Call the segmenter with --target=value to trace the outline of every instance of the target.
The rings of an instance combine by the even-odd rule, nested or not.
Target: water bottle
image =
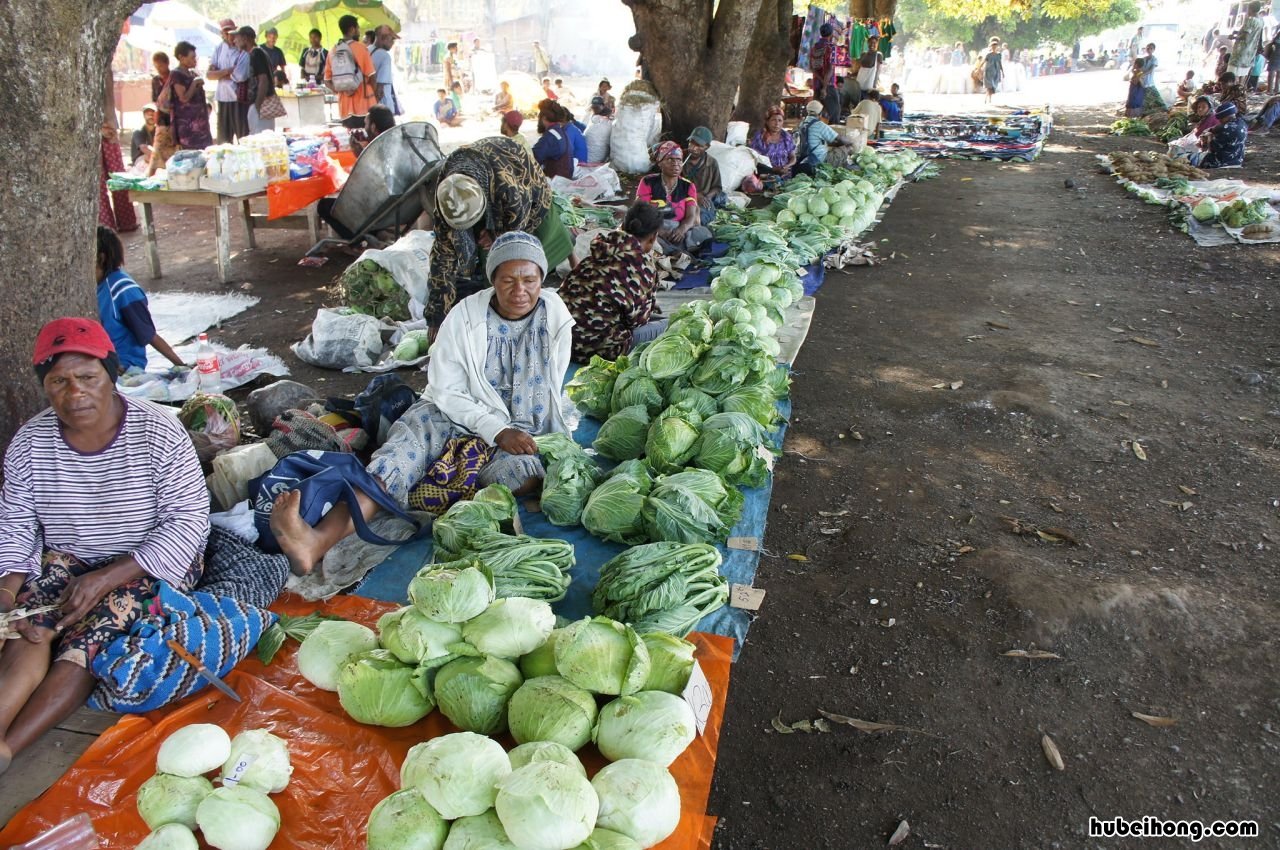
[[[220,368],[217,353],[210,344],[207,333],[199,333],[196,361],[198,374],[198,387],[200,391],[209,394],[217,394],[221,392]]]

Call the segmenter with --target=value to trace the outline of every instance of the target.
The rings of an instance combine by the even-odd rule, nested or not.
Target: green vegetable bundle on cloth
[[[462,558],[480,560],[493,573],[497,598],[524,597],[552,602],[563,599],[571,580],[570,571],[575,562],[575,552],[572,544],[559,539],[541,539],[523,535],[510,535],[493,532],[482,532],[473,536],[461,554]]]
[[[579,524],[582,511],[600,476],[599,468],[593,459],[567,435],[558,432],[534,437],[540,453],[547,461],[541,501],[542,511],[553,525],[570,526]]]
[[[498,532],[510,527],[518,510],[514,496],[506,485],[494,484],[479,490],[472,499],[455,503],[440,517],[433,522],[433,536],[437,559],[452,560],[468,546],[474,536],[488,532]]]
[[[702,617],[722,607],[728,600],[728,584],[719,571],[721,556],[714,546],[703,543],[658,542],[633,547],[604,564],[592,600],[594,610],[617,621],[630,624],[637,633],[662,632],[681,637],[687,634]]]
[[[587,531],[600,538],[629,545],[644,543],[649,540],[642,513],[645,500],[652,487],[653,477],[647,464],[641,460],[632,460],[618,464],[592,493],[582,513],[582,524]]]

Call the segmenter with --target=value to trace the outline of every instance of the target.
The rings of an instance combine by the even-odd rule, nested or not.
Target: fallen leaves
[[[815,732],[828,733],[832,731],[829,723],[824,719],[811,720],[807,719],[800,720],[789,724],[781,719],[781,712],[771,720],[772,729],[780,734],[811,733]]]
[[[1160,728],[1166,728],[1174,726],[1178,723],[1177,719],[1172,717],[1151,715],[1135,711],[1130,714],[1135,718],[1153,727]]]
[[[1031,649],[1033,650],[1011,649],[1001,654],[1006,657],[1018,658],[1032,660],[1062,660],[1062,656],[1050,651]]]
[[[1137,459],[1144,462],[1148,460],[1148,456],[1145,449],[1138,440],[1123,440],[1122,444],[1130,449]]]
[[[1182,485],[1177,485],[1179,490],[1184,494],[1190,496],[1196,496],[1198,495],[1197,491],[1192,488]]]
[[[932,389],[944,389],[957,390],[964,386],[964,380],[958,380],[951,382],[943,382],[932,385]]]
[[[1044,542],[1053,544],[1066,543],[1079,548],[1082,544],[1069,530],[1059,527],[1049,527],[1041,528],[1023,519],[1007,516],[997,517],[1008,526],[1011,533],[1021,536],[1035,537]]]
[[[1184,512],[1194,507],[1194,503],[1189,501],[1175,501],[1162,499],[1158,501],[1162,504],[1177,508],[1181,511]]]
[[[809,562],[810,560],[807,556],[797,553],[791,553],[786,556],[788,560],[799,562]]]
[[[989,320],[985,322],[986,326],[994,329],[1007,330],[1011,329],[1009,325]]]
[[[1138,336],[1129,337],[1129,341],[1145,347],[1151,347],[1156,348],[1160,347],[1160,343],[1149,338]]]
[[[924,730],[903,726],[897,724],[876,722],[863,720],[818,709],[819,714],[824,718],[832,722],[850,726],[865,733],[871,734],[885,732],[909,732],[923,734],[932,737],[940,737]]]
[[[1058,748],[1056,744],[1048,734],[1042,734],[1041,743],[1041,747],[1045,757],[1049,764],[1056,770],[1061,771],[1065,771],[1065,764]]]

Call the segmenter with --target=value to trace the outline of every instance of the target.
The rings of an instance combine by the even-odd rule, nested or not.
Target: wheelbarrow
[[[393,127],[377,136],[360,155],[326,217],[340,236],[322,239],[307,252],[308,256],[320,254],[331,246],[367,246],[377,248],[385,247],[386,241],[374,235],[391,230],[393,241],[406,233],[430,204],[430,186],[443,167],[445,156],[439,146],[435,127],[427,122],[410,122]]]

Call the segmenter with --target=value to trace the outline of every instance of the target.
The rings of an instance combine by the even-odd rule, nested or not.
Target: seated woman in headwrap
[[[749,143],[751,148],[767,157],[774,171],[784,176],[789,176],[791,168],[795,165],[796,155],[796,142],[794,136],[784,128],[784,112],[781,106],[773,105],[767,110],[763,127],[756,133]]]
[[[1239,117],[1235,103],[1228,101],[1219,105],[1214,112],[1220,123],[1201,135],[1201,143],[1205,150],[1200,156],[1193,155],[1189,160],[1196,166],[1202,168],[1220,168],[1241,166],[1244,160],[1248,129],[1244,120]]]
[[[0,642],[0,774],[14,756],[84,703],[96,683],[90,668],[97,653],[125,633],[155,598],[157,583],[163,580],[181,591],[193,587],[200,576],[208,531],[208,494],[193,444],[179,421],[156,405],[117,394],[118,356],[106,331],[100,324],[84,318],[62,318],[46,324],[37,335],[33,363],[50,405],[16,432],[5,453],[3,493],[0,497],[0,614],[22,609],[53,608],[15,622],[19,638]]]
[[[428,369],[428,384],[420,399],[392,426],[386,442],[374,455],[367,469],[398,503],[417,509],[431,509],[420,501],[424,480],[432,466],[446,451],[479,468],[478,487],[501,482],[519,496],[535,491],[545,474],[533,437],[552,432],[570,432],[568,402],[563,399],[562,385],[570,359],[573,320],[558,294],[541,286],[549,266],[539,241],[527,232],[506,232],[492,243],[485,265],[492,287],[465,298],[447,316],[437,335]],[[332,546],[355,530],[346,506],[337,505],[313,528],[299,514],[300,496],[295,490],[276,498],[270,525],[295,574],[308,574]],[[362,515],[371,520],[379,508],[361,492]]]
[[[667,140],[658,146],[655,156],[658,172],[644,176],[637,186],[637,200],[658,207],[664,219],[658,235],[665,253],[696,253],[712,239],[712,232],[702,224],[697,189],[693,182],[682,176],[683,152],[676,143]]]
[[[499,235],[514,231],[528,232],[539,238],[550,270],[571,256],[572,244],[568,231],[552,204],[552,191],[527,146],[513,138],[490,136],[453,151],[446,160],[436,192],[436,234],[432,250],[425,318],[434,333],[456,301],[458,283],[471,278],[480,250],[487,249]]]
[[[633,346],[653,339],[666,328],[667,320],[653,318],[658,309],[654,297],[658,283],[655,269],[645,259],[653,247],[663,222],[661,210],[647,203],[637,201],[628,211],[621,228],[598,235],[591,243],[590,252],[561,284],[558,291],[574,321],[573,357],[576,362],[585,363],[595,354],[611,361],[631,350]]]

